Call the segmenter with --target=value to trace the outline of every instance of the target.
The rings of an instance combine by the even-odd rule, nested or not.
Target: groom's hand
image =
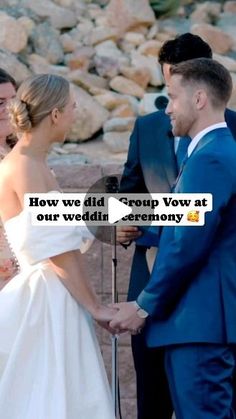
[[[137,308],[133,302],[125,302],[121,303],[117,303],[112,305],[113,308],[119,309],[119,311],[118,311],[110,322],[109,325],[112,329],[116,330],[117,334],[125,330],[127,331],[127,330],[132,334],[136,334],[140,333],[145,323],[145,319],[139,317],[137,313],[138,309]]]
[[[122,244],[127,242],[132,241],[136,239],[142,235],[142,233],[138,228],[138,227],[129,226],[125,226],[119,227],[118,225],[116,232],[117,242]]]

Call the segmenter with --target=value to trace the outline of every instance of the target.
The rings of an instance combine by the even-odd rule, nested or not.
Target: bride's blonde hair
[[[16,97],[9,102],[8,110],[11,124],[16,132],[26,132],[30,131],[35,127],[48,115],[56,108],[61,112],[69,101],[70,87],[69,82],[64,78],[60,76],[49,74],[43,74],[41,75],[37,75],[30,78],[23,82],[18,89]]]

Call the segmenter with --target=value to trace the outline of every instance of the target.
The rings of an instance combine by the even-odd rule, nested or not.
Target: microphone
[[[110,193],[110,194],[114,193],[118,193],[119,191],[119,182],[117,177],[115,176],[109,176],[106,178],[105,185],[105,189],[106,193]]]
[[[159,110],[163,110],[167,107],[168,103],[168,98],[166,96],[162,95],[158,96],[157,96],[154,102],[155,107]]]

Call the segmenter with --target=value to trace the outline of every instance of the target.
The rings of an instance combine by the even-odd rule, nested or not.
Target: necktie
[[[190,143],[191,142],[191,138],[189,137],[180,137],[178,147],[176,153],[176,157],[178,168],[179,171],[182,164],[182,163],[187,154],[187,150]]]

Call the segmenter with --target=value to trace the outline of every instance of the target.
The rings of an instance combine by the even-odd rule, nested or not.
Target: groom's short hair
[[[182,83],[186,86],[186,82],[205,86],[211,99],[212,104],[214,108],[221,108],[226,106],[231,96],[233,87],[232,79],[230,73],[223,65],[216,61],[212,59],[204,58],[199,58],[190,60],[171,66],[170,71],[171,76],[176,75],[182,76]]]

